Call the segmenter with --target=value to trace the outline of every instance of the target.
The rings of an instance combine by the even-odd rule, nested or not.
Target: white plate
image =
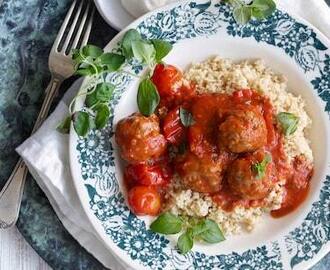
[[[122,5],[120,0],[94,0],[96,6],[99,12],[106,22],[117,30],[121,30],[135,20],[135,18],[124,9]]]
[[[261,22],[253,22],[243,26],[237,25],[231,15],[231,9],[226,5],[200,0],[171,5],[148,14],[131,24],[128,28],[137,28],[146,38],[162,38],[175,43],[173,50],[165,60],[184,69],[189,63],[203,60],[212,55],[218,55],[235,59],[262,58],[273,69],[288,76],[288,84],[293,93],[302,95],[306,102],[307,111],[313,120],[313,124],[310,134],[315,161],[315,172],[311,182],[311,188],[307,199],[294,213],[280,219],[265,218],[253,233],[228,238],[225,242],[215,245],[195,245],[193,251],[184,257],[175,250],[174,237],[166,237],[155,234],[148,230],[150,221],[148,218],[138,218],[126,207],[122,176],[122,166],[113,137],[113,130],[118,120],[137,110],[136,103],[137,79],[128,75],[118,74],[109,75],[106,79],[118,86],[111,106],[114,111],[114,118],[110,120],[107,128],[101,131],[93,131],[85,138],[79,138],[71,128],[70,137],[70,162],[74,183],[83,207],[100,238],[110,250],[116,254],[126,263],[137,269],[215,269],[305,269],[315,263],[330,250],[330,196],[329,145],[330,77],[330,42],[320,33],[306,22],[279,10],[269,19]],[[115,37],[106,47],[108,51],[115,49],[125,30]],[[141,74],[141,67],[137,62],[129,65],[131,70]],[[81,97],[76,104],[76,110],[81,109],[85,100]]]

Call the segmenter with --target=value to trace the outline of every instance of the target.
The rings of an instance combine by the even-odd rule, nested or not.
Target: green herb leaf
[[[272,0],[254,0],[251,6],[252,8],[252,16],[258,19],[263,19],[268,17],[272,15],[272,14],[276,9],[276,5],[274,1]]]
[[[169,234],[175,234],[181,231],[182,227],[183,221],[181,218],[174,215],[169,212],[166,212],[158,216],[156,220],[152,222],[151,226],[150,224],[150,229],[154,232],[160,233],[168,235]]]
[[[285,112],[280,112],[277,116],[277,120],[278,120],[281,126],[283,132],[285,136],[288,136],[294,133],[297,129],[297,128],[299,121],[299,117],[298,117],[291,113]]]
[[[203,219],[200,223],[193,227],[193,236],[197,236],[203,240],[208,243],[218,243],[225,240],[225,238],[217,223],[212,220],[208,219]]]
[[[81,54],[79,49],[73,49],[72,52],[72,56],[71,56],[75,63],[79,63],[83,61],[83,58]]]
[[[113,92],[115,88],[115,86],[109,83],[106,83],[105,82],[97,84],[96,89],[91,93],[86,96],[86,98],[85,103],[88,108],[90,108],[93,106],[94,106],[99,103],[108,103],[110,100]]]
[[[71,116],[66,117],[57,127],[56,130],[60,132],[60,133],[67,134],[70,132]]]
[[[182,126],[188,127],[194,124],[195,123],[195,119],[194,121],[192,114],[188,111],[181,107],[180,106],[179,113],[180,119],[182,124],[184,125]]]
[[[272,160],[272,158],[270,154],[266,154],[262,162],[259,162],[252,165],[252,169],[256,174],[256,178],[258,179],[262,179],[265,175],[267,166]]]
[[[140,113],[144,115],[145,116],[149,116],[154,113],[155,110],[159,103],[160,99],[158,92],[155,85],[154,84],[150,79],[146,78],[141,81],[139,85],[137,98],[137,102]]]
[[[233,16],[236,22],[240,24],[245,24],[251,19],[252,11],[250,7],[246,6],[239,6],[235,8],[234,8],[233,12]]]
[[[172,49],[172,47],[173,47],[171,43],[163,40],[157,39],[156,39],[151,40],[151,41],[155,49],[156,53],[155,57],[156,61],[156,62],[160,62]]]
[[[75,72],[76,75],[83,76],[90,76],[96,73],[95,72],[95,71],[92,66],[88,66],[84,68],[79,67]]]
[[[156,52],[154,46],[150,43],[146,41],[142,40],[136,40],[132,42],[132,47],[134,58],[135,58],[139,61],[148,64],[153,64],[155,61]]]
[[[190,229],[186,229],[188,230],[184,233],[178,238],[177,247],[179,249],[180,253],[185,254],[191,250],[193,246],[193,237],[192,230]]]
[[[73,121],[73,125],[76,132],[79,136],[84,136],[89,132],[90,126],[90,116],[87,112],[79,111],[74,113],[72,119]]]
[[[138,31],[134,29],[129,29],[125,34],[122,40],[122,49],[124,56],[128,58],[132,58],[133,56],[132,43],[137,40],[141,40],[141,36],[139,32]]]
[[[99,102],[96,96],[96,91],[92,92],[92,93],[87,95],[85,101],[85,105],[89,108],[96,105]]]
[[[100,83],[96,86],[96,90],[95,91],[97,100],[101,102],[108,102],[111,98],[113,92],[115,88],[115,86],[109,83],[108,83],[102,82],[104,83]]]
[[[110,112],[109,107],[105,104],[98,104],[95,109],[96,113],[95,120],[95,125],[97,129],[102,129],[106,125],[108,121],[110,116]]]
[[[83,56],[87,57],[89,56],[93,58],[96,58],[102,55],[103,53],[103,49],[100,48],[94,45],[87,45],[83,47],[81,53],[82,51]]]
[[[97,60],[101,65],[105,65],[107,67],[107,71],[111,72],[116,71],[120,68],[125,61],[125,57],[121,55],[113,53],[105,53],[101,55]]]

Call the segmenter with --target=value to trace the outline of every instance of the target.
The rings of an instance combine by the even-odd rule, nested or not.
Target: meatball
[[[264,198],[267,196],[274,185],[275,181],[273,181],[273,167],[272,162],[266,159],[266,155],[270,155],[263,152],[257,154],[250,154],[244,157],[239,158],[234,161],[231,165],[227,172],[227,181],[230,188],[233,193],[237,195],[243,199],[255,200]],[[256,167],[258,165],[264,168],[264,170],[261,169],[257,170]]]
[[[218,158],[206,157],[200,158],[188,151],[183,156],[179,156],[176,161],[176,171],[179,175],[183,185],[190,189],[198,192],[207,193],[211,193],[219,191],[221,188],[221,182],[222,182],[225,160],[217,157]]]
[[[152,115],[149,117],[145,117],[139,113],[135,113],[130,116],[119,121],[115,133],[115,138],[118,145],[120,149],[121,157],[125,160],[132,163],[143,162],[148,160],[152,158],[156,158],[163,154],[166,149],[166,141],[164,137],[160,132],[159,120],[156,115]]]
[[[258,110],[250,108],[239,110],[235,110],[229,113],[223,122],[219,126],[218,145],[220,149],[224,147],[230,151],[234,153],[252,152],[263,146],[267,143],[267,129],[265,121],[263,116]]]

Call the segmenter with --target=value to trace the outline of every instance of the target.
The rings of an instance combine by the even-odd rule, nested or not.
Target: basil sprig
[[[125,34],[122,41],[122,50],[126,58],[131,58],[133,57],[139,61],[149,65],[149,66],[162,61],[163,58],[171,51],[172,47],[171,43],[163,40],[157,39],[149,40],[143,39],[139,32],[134,29],[129,29]]]
[[[182,229],[183,222],[182,218],[176,216],[169,212],[165,212],[157,217],[157,219],[150,225],[150,229],[154,232],[161,233],[166,235],[179,233]]]
[[[171,51],[172,46],[169,42],[161,40],[148,40],[143,38],[138,31],[134,29],[130,29],[125,34],[121,42],[121,46],[119,52],[115,53],[111,52],[105,52],[100,48],[94,45],[87,45],[80,49],[73,50],[72,55],[75,65],[77,75],[90,77],[91,82],[86,91],[79,95],[86,95],[85,103],[86,107],[83,111],[72,112],[72,106],[78,96],[75,97],[69,107],[70,111],[70,115],[61,122],[57,128],[58,132],[68,133],[70,129],[70,124],[73,120],[73,126],[76,132],[80,136],[86,136],[91,128],[101,129],[105,127],[111,115],[111,110],[109,105],[116,87],[115,85],[108,83],[104,81],[106,74],[114,72],[129,73],[123,70],[127,60],[133,58],[145,65],[150,69],[148,73],[153,70],[155,64],[161,62],[164,57]],[[159,95],[155,85],[146,77],[142,77],[139,87],[137,100],[140,112],[146,116],[152,115],[159,103]]]
[[[170,213],[171,212],[166,212],[162,214],[150,225],[150,229],[155,232],[168,235],[169,234],[176,234],[182,231],[184,232],[179,236],[177,243],[177,247],[179,251],[183,254],[187,253],[192,249],[194,241],[198,239],[210,244],[217,243],[225,240],[225,238],[217,223],[212,220],[208,219],[189,218],[185,217],[179,217]]]
[[[299,121],[299,117],[291,113],[285,112],[281,112],[277,115],[277,119],[281,126],[283,132],[285,136],[288,136],[294,133],[297,129]]]
[[[270,154],[266,154],[264,158],[261,162],[256,163],[252,165],[252,169],[256,174],[256,178],[259,179],[260,179],[264,178],[266,171],[267,166],[272,160],[272,158]]]
[[[274,1],[272,0],[253,0],[251,3],[247,4],[244,1],[240,0],[225,0],[229,3],[234,7],[233,12],[233,16],[236,22],[240,24],[245,24],[251,20],[252,18],[259,19],[264,19],[272,15],[273,13],[276,9],[276,5]]]

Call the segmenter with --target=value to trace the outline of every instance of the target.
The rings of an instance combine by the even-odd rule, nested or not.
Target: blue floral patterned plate
[[[315,263],[330,250],[330,196],[329,147],[329,139],[330,81],[330,42],[320,33],[307,23],[278,9],[268,20],[250,22],[246,25],[239,25],[233,20],[231,7],[226,4],[202,1],[182,1],[178,4],[171,5],[146,15],[129,26],[136,29],[147,38],[159,38],[174,42],[174,49],[165,61],[176,65],[184,69],[192,62],[201,61],[212,55],[218,55],[235,59],[258,58],[264,59],[271,68],[286,75],[289,87],[293,93],[301,95],[306,101],[306,108],[313,121],[312,130],[308,133],[315,158],[315,171],[311,184],[310,194],[301,207],[293,213],[280,219],[265,217],[260,225],[251,233],[228,238],[225,242],[215,245],[196,245],[191,253],[181,256],[174,247],[175,238],[162,236],[149,231],[150,219],[137,217],[128,209],[122,184],[122,167],[113,137],[114,127],[118,120],[137,110],[136,103],[137,79],[122,73],[108,75],[107,80],[118,86],[110,105],[114,116],[103,131],[94,130],[85,138],[79,138],[72,129],[70,140],[70,157],[72,173],[75,185],[85,211],[99,236],[108,248],[128,264],[137,269],[306,269]],[[109,43],[105,50],[115,50],[125,30]],[[128,67],[137,74],[143,73],[142,67],[137,63],[131,62]],[[78,99],[75,109],[81,109],[84,99]]]

